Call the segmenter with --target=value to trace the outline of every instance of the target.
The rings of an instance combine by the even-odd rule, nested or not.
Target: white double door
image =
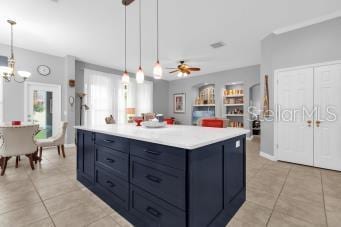
[[[291,70],[277,72],[277,129],[276,158],[279,160],[341,171],[341,71],[341,64],[328,65]]]

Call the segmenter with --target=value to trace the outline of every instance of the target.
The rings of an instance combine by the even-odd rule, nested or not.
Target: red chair
[[[207,127],[222,128],[224,127],[224,122],[223,120],[215,119],[203,119],[201,124],[203,128],[204,127]]]
[[[165,118],[164,121],[169,125],[174,125],[175,123],[175,119],[173,118]]]

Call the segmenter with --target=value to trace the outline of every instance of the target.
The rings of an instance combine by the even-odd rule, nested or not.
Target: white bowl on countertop
[[[141,125],[146,128],[161,128],[166,127],[167,123],[166,125],[166,122],[152,121],[144,121],[146,122],[142,122]]]

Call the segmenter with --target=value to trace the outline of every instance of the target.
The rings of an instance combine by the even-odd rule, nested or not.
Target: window
[[[117,119],[118,111],[117,102],[117,94],[119,81],[120,77],[115,75],[84,69],[84,91],[87,95],[85,97],[84,103],[89,106],[89,110],[85,111],[84,120],[85,124],[96,125],[101,125],[105,124],[105,117],[113,115],[114,119]]]
[[[96,125],[101,125],[106,124],[104,118],[112,114],[117,123],[126,123],[127,119],[126,108],[135,108],[136,115],[139,116],[143,113],[153,112],[153,82],[145,80],[143,84],[137,84],[135,79],[131,78],[126,90],[121,81],[121,76],[85,69],[84,72],[84,92],[87,94],[83,103],[89,106],[89,110],[85,111],[85,115],[84,120],[85,124]]]

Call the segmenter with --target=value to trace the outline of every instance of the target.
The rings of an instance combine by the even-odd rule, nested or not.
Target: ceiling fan
[[[178,77],[183,77],[184,75],[184,77],[188,76],[192,72],[196,71],[200,71],[201,69],[196,67],[192,67],[187,65],[183,59],[181,62],[180,60],[180,65],[177,66],[177,68],[166,68],[169,69],[176,69],[174,70],[169,72],[170,74],[178,72]]]

